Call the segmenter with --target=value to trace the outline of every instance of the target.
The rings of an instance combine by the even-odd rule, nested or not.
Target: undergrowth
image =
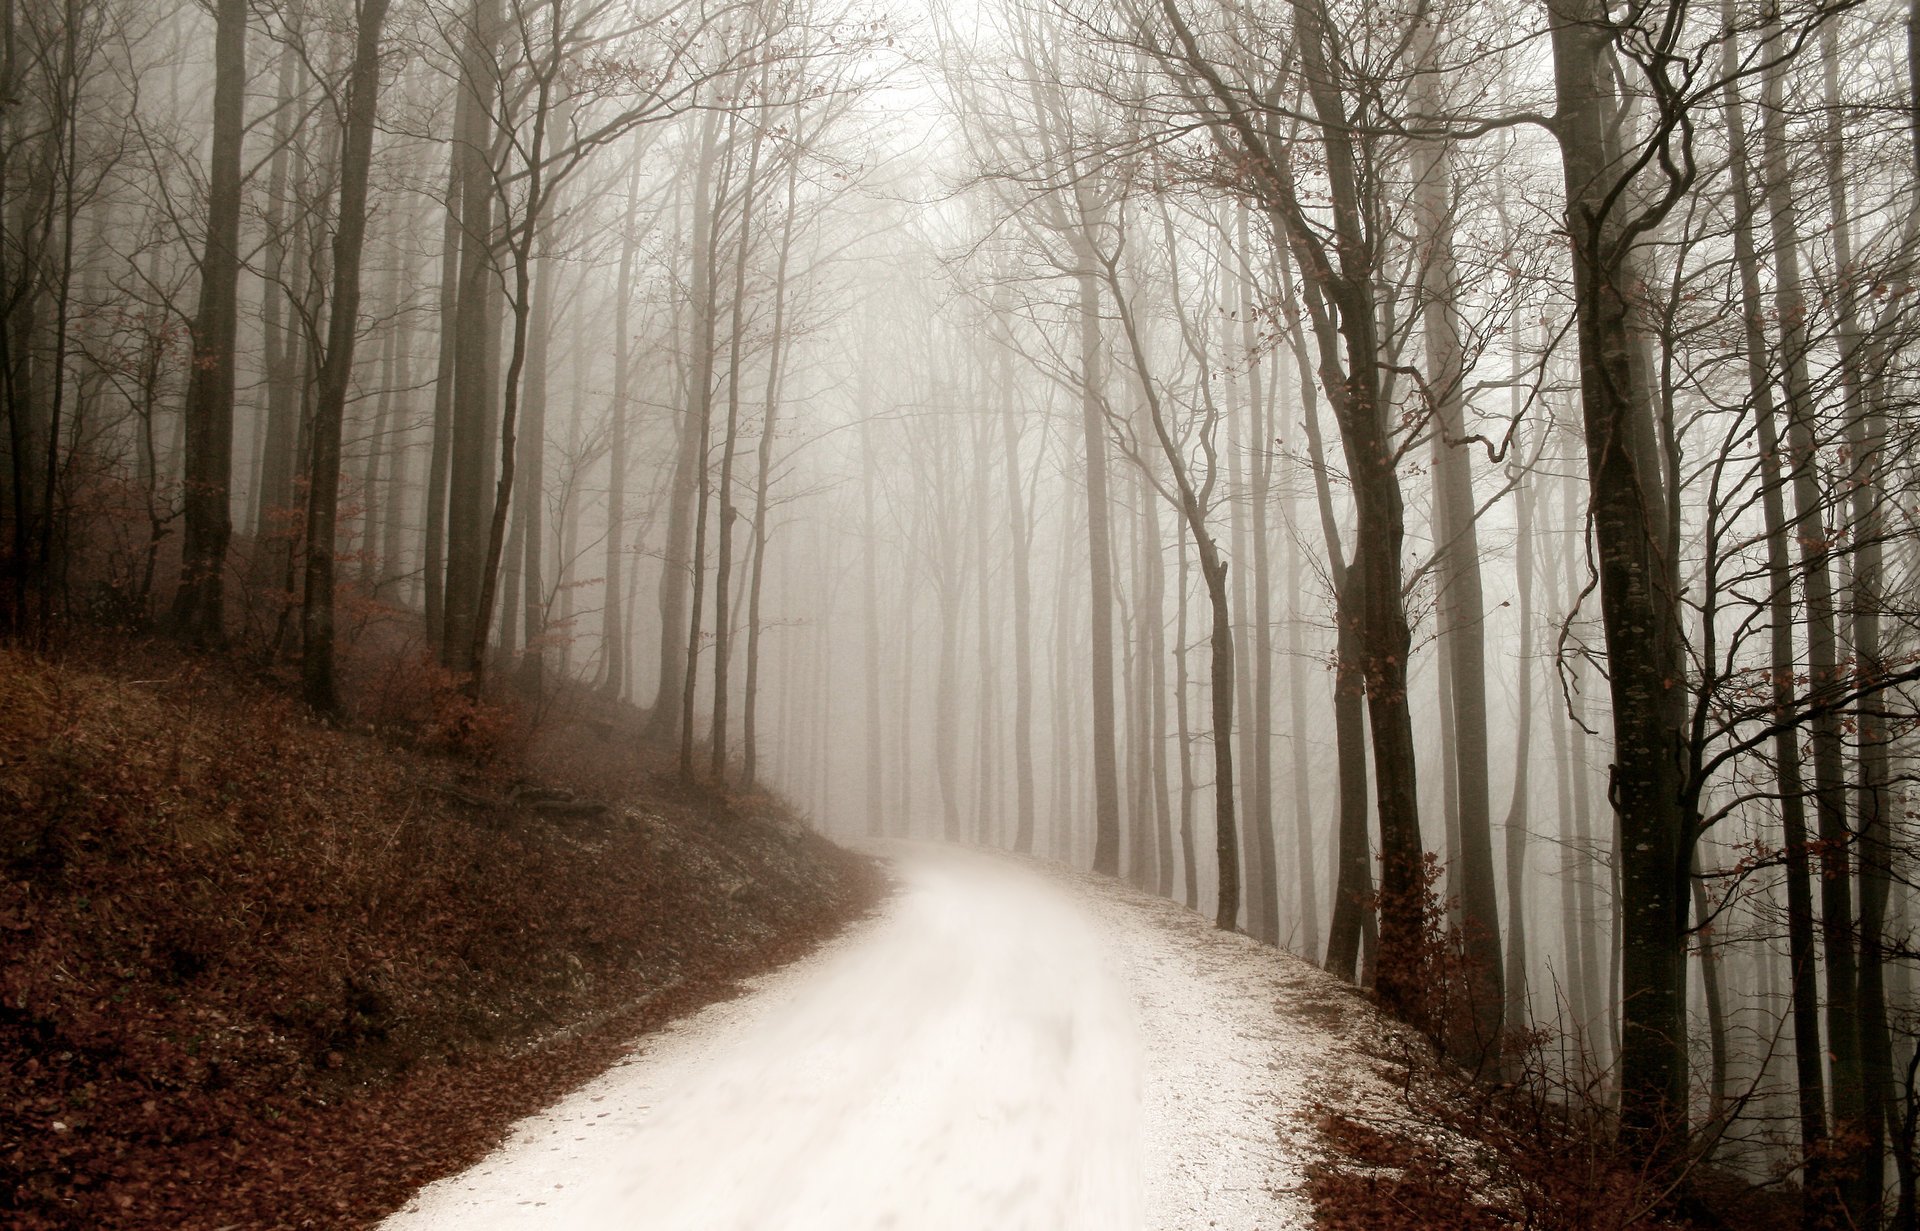
[[[615,716],[592,731],[557,720],[535,732],[505,709],[451,713],[452,681],[423,670],[403,709],[373,714],[378,733],[322,727],[283,692],[224,661],[132,642],[91,651],[85,669],[0,648],[0,1222],[11,1227],[361,1226],[421,1183],[465,1161],[509,1123],[594,1071],[632,1028],[723,991],[731,979],[794,955],[871,899],[871,869],[782,818],[770,800],[733,801],[657,779],[639,754],[635,715]],[[569,748],[541,776],[566,788],[603,791],[607,808],[582,815],[544,812],[522,779],[541,769],[540,743]],[[598,1023],[600,1042],[543,1051],[535,1042],[559,1029]]]

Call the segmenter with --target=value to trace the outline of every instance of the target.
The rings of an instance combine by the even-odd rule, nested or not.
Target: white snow
[[[395,1230],[645,1228],[649,1231],[1019,1231],[1221,1228],[1274,1231],[1313,1225],[1304,1185],[1314,1099],[1335,1084],[1343,1101],[1377,1079],[1341,1036],[1350,996],[1307,963],[1213,928],[1185,909],[1100,879],[981,853],[913,849],[895,858],[900,890],[879,913],[806,960],[758,981],[745,993],[648,1038],[609,1072],[515,1129],[509,1141],[469,1171],[431,1185],[384,1225]]]

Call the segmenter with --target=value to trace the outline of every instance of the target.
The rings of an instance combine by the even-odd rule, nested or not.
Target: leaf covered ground
[[[73,666],[0,649],[0,1222],[15,1228],[361,1227],[399,1205],[418,1185],[474,1159],[512,1123],[605,1067],[636,1032],[726,994],[736,980],[792,959],[863,911],[880,892],[872,866],[810,834],[765,797],[731,798],[679,786],[642,751],[631,712],[566,723],[549,714],[539,746],[484,767],[377,734],[321,727],[280,689],[219,662],[131,644]],[[553,793],[527,789],[528,774],[610,804],[600,816],[542,810]]]

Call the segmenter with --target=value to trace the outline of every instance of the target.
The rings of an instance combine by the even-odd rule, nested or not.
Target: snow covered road
[[[473,1168],[427,1188],[384,1225],[397,1231],[636,1228],[652,1231],[937,1231],[1220,1228],[1271,1231],[1312,1226],[1302,1177],[1311,1138],[1308,1106],[1338,1047],[1331,980],[1304,963],[1212,928],[1189,911],[1105,881],[979,853],[911,850],[894,861],[901,887],[881,911],[817,954],[652,1037],[606,1074],[516,1129],[508,1143]]]

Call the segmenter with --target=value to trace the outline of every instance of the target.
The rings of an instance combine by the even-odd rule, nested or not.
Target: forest
[[[1485,1081],[1530,1085],[1646,1170],[1716,1169],[1803,1194],[1805,1226],[1914,1226],[1920,1215],[1916,773],[1920,743],[1920,0],[1817,0],[5,0],[0,69],[0,639],[45,650],[84,628],[159,634],[267,672],[329,722],[379,726],[405,688],[431,688],[456,725],[536,719],[570,689],[635,706],[688,781],[783,793],[827,835],[996,846],[1117,876],[1358,984]]]

